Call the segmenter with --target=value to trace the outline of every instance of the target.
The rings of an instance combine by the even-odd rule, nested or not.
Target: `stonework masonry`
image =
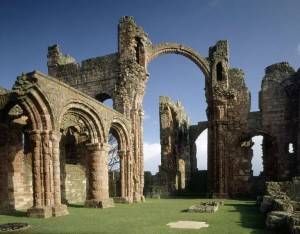
[[[1,158],[0,171],[0,208],[3,213],[18,209],[28,209],[28,215],[34,217],[48,217],[68,214],[66,204],[80,201],[91,207],[113,207],[109,192],[107,161],[109,132],[113,132],[118,141],[120,161],[120,197],[115,201],[134,202],[143,201],[144,176],[143,137],[143,99],[149,75],[147,69],[149,63],[158,56],[165,54],[176,54],[184,56],[196,64],[204,75],[207,121],[194,125],[190,124],[182,106],[166,97],[161,98],[160,109],[162,160],[160,170],[162,181],[168,192],[185,189],[196,169],[195,141],[201,132],[207,128],[208,134],[208,194],[214,197],[235,197],[248,195],[253,187],[251,166],[253,137],[259,135],[263,136],[263,162],[264,170],[261,176],[262,181],[276,180],[288,180],[300,174],[300,155],[298,151],[300,144],[299,118],[300,110],[299,84],[300,74],[285,62],[267,66],[260,93],[260,111],[250,113],[250,93],[245,84],[243,70],[229,67],[229,49],[227,41],[219,41],[208,50],[208,56],[204,57],[189,47],[176,43],[153,44],[142,28],[138,26],[132,17],[126,16],[121,18],[118,27],[118,50],[114,53],[100,57],[87,59],[79,63],[69,55],[64,55],[58,45],[48,47],[48,76],[36,71],[19,76],[11,90],[0,89],[0,154]],[[113,109],[101,104],[108,99],[113,99]]]

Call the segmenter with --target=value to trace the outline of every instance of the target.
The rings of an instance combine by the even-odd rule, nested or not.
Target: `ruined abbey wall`
[[[10,212],[16,209],[28,208],[28,215],[32,217],[45,217],[64,215],[68,213],[67,208],[64,204],[82,201],[89,207],[112,207],[112,201],[109,197],[107,159],[109,147],[108,142],[109,131],[113,128],[119,142],[119,151],[122,171],[121,182],[121,199],[128,202],[133,202],[133,170],[130,164],[132,155],[130,147],[131,138],[129,133],[131,125],[128,119],[118,112],[109,108],[87,95],[61,82],[54,78],[35,71],[31,73],[21,75],[17,80],[12,90],[1,93],[1,109],[0,113],[1,121],[1,150],[0,155],[3,160],[0,169],[1,184],[0,197],[1,212]],[[85,168],[76,174],[76,169],[81,165]]]
[[[299,153],[297,151],[298,134],[299,130],[298,126],[299,118],[298,112],[299,100],[299,74],[287,63],[279,63],[267,67],[265,75],[262,81],[262,89],[260,95],[260,107],[262,118],[262,129],[267,136],[264,139],[264,144],[271,144],[271,146],[266,145],[266,152],[264,152],[264,162],[266,177],[270,180],[282,180],[290,178],[298,174],[297,167],[297,157],[299,157]]]
[[[185,190],[190,180],[192,170],[191,166],[191,162],[196,163],[196,158],[191,158],[189,135],[189,120],[183,107],[180,102],[173,102],[170,98],[161,96],[159,102],[160,124],[161,164],[159,168],[159,176],[161,181],[161,185],[166,187],[163,189],[167,192],[171,193],[176,191]]]
[[[67,55],[62,54],[59,47],[56,45],[48,48],[48,73],[52,76],[85,93],[92,97],[93,97],[102,102],[106,99],[113,97],[115,87],[118,77],[118,55],[116,54],[107,55],[102,57],[93,58],[82,61],[81,64],[77,63],[73,58]]]
[[[207,108],[207,116],[208,120],[204,127],[208,129],[208,182],[210,194],[217,196],[232,196],[248,193],[250,186],[248,182],[252,176],[251,165],[251,160],[253,156],[251,138],[258,135],[263,135],[264,173],[266,179],[280,179],[289,178],[296,169],[290,169],[294,165],[287,152],[287,147],[291,142],[296,151],[297,140],[292,139],[289,129],[296,131],[295,124],[291,124],[289,120],[297,118],[295,114],[291,115],[282,113],[291,113],[292,106],[298,105],[288,97],[284,97],[286,87],[280,91],[282,84],[276,86],[272,79],[283,81],[294,72],[293,69],[287,69],[281,72],[277,65],[267,69],[262,85],[262,91],[260,97],[260,112],[250,113],[250,94],[245,84],[243,70],[229,67],[229,49],[226,41],[220,41],[214,46],[210,47],[208,57],[205,58],[186,46],[174,43],[164,43],[153,45],[148,36],[135,22],[132,17],[123,17],[120,21],[118,29],[118,53],[86,60],[79,64],[71,57],[62,54],[57,46],[49,47],[48,56],[48,65],[49,73],[61,80],[101,101],[111,97],[114,103],[114,108],[130,119],[133,127],[131,132],[133,140],[135,200],[139,200],[143,190],[143,154],[142,150],[143,120],[143,111],[142,102],[148,78],[147,65],[157,56],[167,53],[173,53],[185,56],[198,66],[205,77]],[[189,155],[191,160],[186,160],[188,173],[196,170],[195,149],[194,141],[199,131],[197,126],[190,126],[187,134],[189,143],[185,144],[186,150],[181,155]],[[173,139],[171,149],[183,148]],[[164,159],[164,153],[169,146],[162,144],[162,159]],[[180,127],[174,127],[174,132],[179,132]],[[174,153],[174,159],[170,160],[175,162],[178,156]],[[162,142],[166,142],[164,138],[162,132]],[[162,162],[162,168],[166,164]]]
[[[36,71],[19,76],[11,91],[0,89],[0,155],[3,160],[0,166],[0,210],[6,210],[24,208],[33,205],[28,211],[29,216],[46,217],[67,214],[65,203],[84,200],[87,207],[110,207],[107,157],[109,149],[108,134],[113,131],[118,139],[120,164],[120,200],[131,202],[143,201],[144,176],[143,137],[143,99],[149,75],[147,69],[149,63],[155,58],[164,54],[176,54],[181,55],[192,61],[204,75],[207,121],[191,126],[181,104],[174,103],[168,98],[162,98],[160,102],[162,159],[160,172],[165,174],[164,184],[168,185],[168,190],[184,189],[196,168],[195,140],[203,130],[208,129],[208,194],[214,197],[234,197],[250,194],[252,177],[251,162],[253,155],[251,137],[259,135],[263,136],[263,157],[264,171],[262,175],[263,180],[286,180],[300,174],[300,122],[299,69],[297,72],[286,63],[279,63],[267,67],[260,94],[260,111],[250,113],[250,94],[245,84],[243,70],[229,67],[229,46],[227,41],[219,41],[208,49],[208,56],[203,56],[194,50],[182,44],[166,42],[154,45],[148,36],[132,17],[121,17],[118,27],[118,50],[114,53],[104,56],[85,60],[80,63],[70,56],[62,53],[57,45],[48,48],[48,76]],[[110,98],[113,100],[113,109],[100,103]]]

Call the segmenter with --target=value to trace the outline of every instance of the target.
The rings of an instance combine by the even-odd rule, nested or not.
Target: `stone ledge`
[[[61,204],[63,205],[52,207],[52,213],[54,217],[63,216],[68,215],[69,213],[67,207],[68,206]]]
[[[52,217],[52,208],[50,207],[33,207],[27,210],[27,215],[28,217],[37,218],[47,218]]]

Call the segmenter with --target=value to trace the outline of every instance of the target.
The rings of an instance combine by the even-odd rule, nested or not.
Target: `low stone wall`
[[[79,203],[84,203],[86,199],[86,195],[87,183],[85,168],[83,166],[79,165],[66,164],[65,167],[65,171],[66,175],[65,180],[65,196],[66,202],[70,204]]]
[[[13,190],[14,198],[11,197],[10,202],[11,207],[17,210],[24,210],[30,208],[33,204],[33,199],[32,170],[32,165],[31,156],[30,154],[26,155],[25,156],[23,152],[16,155],[13,164],[15,164],[15,170],[14,175],[10,181],[9,179],[9,184],[11,183],[10,187],[14,189]]]

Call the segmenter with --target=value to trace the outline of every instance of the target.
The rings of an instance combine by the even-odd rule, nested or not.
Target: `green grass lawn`
[[[225,200],[225,204],[214,214],[187,213],[181,211],[199,202],[199,199],[162,199],[158,200],[148,199],[145,203],[135,204],[116,204],[115,208],[101,209],[86,208],[79,206],[74,206],[68,208],[70,213],[68,216],[45,219],[26,218],[23,213],[18,213],[18,216],[14,216],[0,215],[0,223],[15,222],[26,222],[30,224],[31,228],[20,233],[24,234],[35,233],[41,233],[45,234],[52,233],[73,233],[93,233],[148,234],[171,233],[183,233],[238,234],[244,234],[249,233],[254,234],[267,233],[264,229],[264,217],[259,212],[253,201]],[[170,222],[175,222],[180,220],[197,221],[204,221],[208,223],[210,227],[197,230],[172,229],[165,225]]]

